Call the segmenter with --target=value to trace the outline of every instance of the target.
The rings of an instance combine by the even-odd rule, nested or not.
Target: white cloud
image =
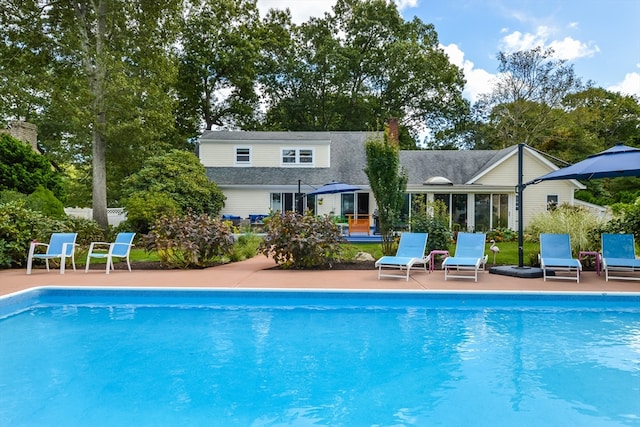
[[[450,44],[446,46],[441,46],[445,53],[449,56],[451,63],[459,67],[463,70],[466,80],[466,84],[462,95],[472,103],[475,102],[480,94],[491,92],[495,79],[495,75],[490,73],[483,69],[476,68],[473,62],[464,59],[464,52],[455,44]]]
[[[549,44],[549,47],[553,48],[554,52],[554,56],[561,59],[572,60],[579,58],[592,56],[600,51],[599,47],[590,43],[586,44],[566,36],[562,41],[554,41]]]
[[[614,92],[619,92],[624,95],[631,95],[640,98],[640,73],[636,72],[627,73],[623,81],[615,85],[608,87],[607,90]]]
[[[559,59],[572,60],[579,58],[588,57],[592,56],[600,51],[599,47],[595,44],[591,42],[585,43],[567,36],[561,40],[550,40],[554,32],[553,29],[547,26],[538,26],[535,33],[523,33],[515,31],[503,37],[501,48],[507,52],[514,52],[522,50],[529,50],[539,46],[546,48],[549,47],[554,50],[554,57]]]
[[[394,0],[399,10],[401,11],[407,8],[416,7],[418,4],[418,0]]]

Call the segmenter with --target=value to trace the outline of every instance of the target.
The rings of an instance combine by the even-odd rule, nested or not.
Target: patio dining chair
[[[633,234],[608,234],[604,233],[601,240],[602,246],[602,265],[605,272],[606,282],[610,279],[629,280],[640,280],[640,275],[634,273],[640,273],[640,259],[637,259],[635,251],[635,243]]]
[[[416,233],[404,232],[401,236],[398,248],[395,256],[384,256],[376,261],[374,266],[378,268],[378,280],[381,277],[396,277],[405,278],[408,282],[411,268],[415,265],[422,265],[425,271],[429,258],[425,258],[424,254],[428,237],[428,233]],[[405,274],[396,274],[382,273],[382,268],[391,269],[399,269],[401,273],[404,269]]]
[[[579,283],[582,266],[578,259],[573,258],[571,250],[570,238],[569,234],[562,234],[544,233],[540,235],[540,260],[544,281],[548,278],[575,280]],[[557,275],[556,272],[564,272],[569,274]],[[553,275],[549,275],[548,269],[553,270]]]
[[[454,257],[447,257],[442,264],[445,274],[445,281],[449,278],[457,278],[474,279],[477,283],[479,270],[484,268],[485,265],[489,256],[485,254],[486,233],[466,233],[460,232],[457,236],[457,241]],[[473,274],[467,274],[464,272],[470,272]]]
[[[106,274],[108,274],[114,269],[113,258],[122,258],[126,259],[128,270],[131,271],[130,258],[129,260],[130,250],[133,245],[133,240],[136,233],[134,232],[120,232],[116,237],[115,241],[111,243],[105,242],[91,242],[87,256],[85,272],[89,272],[90,262],[92,258],[101,259],[106,259]]]
[[[49,244],[35,241],[31,242],[27,260],[27,270],[26,274],[31,274],[33,261],[35,259],[40,259],[45,261],[47,271],[49,271],[49,260],[60,258],[60,275],[65,273],[66,258],[71,258],[73,269],[76,270],[75,263],[75,242],[77,237],[77,233],[52,233]],[[37,252],[39,247],[45,247],[45,253]]]

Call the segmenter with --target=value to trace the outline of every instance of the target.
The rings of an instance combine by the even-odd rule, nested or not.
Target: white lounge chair
[[[605,272],[606,282],[610,279],[629,280],[640,280],[640,274],[640,259],[637,259],[635,251],[635,243],[633,234],[602,234],[602,267]]]
[[[429,260],[424,254],[428,237],[428,233],[414,233],[404,232],[401,236],[398,248],[395,256],[384,256],[376,261],[375,265],[378,269],[378,280],[381,277],[396,277],[405,278],[408,282],[411,268],[415,265],[422,265],[426,273],[426,267]],[[401,273],[405,269],[405,274],[382,274],[382,268],[391,269],[399,269]]]
[[[77,233],[52,233],[49,243],[42,243],[35,241],[31,242],[27,260],[27,274],[31,274],[33,259],[41,259],[45,260],[47,272],[49,270],[49,260],[52,259],[60,258],[60,275],[65,273],[66,258],[71,258],[73,269],[76,270],[75,263],[75,241],[77,237]],[[36,253],[37,247],[45,247],[47,252],[41,253]]]
[[[459,278],[474,279],[477,283],[478,273],[482,268],[483,270],[489,256],[485,254],[486,233],[458,233],[455,253],[453,257],[447,257],[442,264],[445,274],[445,281],[449,278]],[[462,274],[465,272],[470,272],[473,274]]]
[[[582,266],[579,260],[572,257],[570,238],[569,234],[557,234],[547,233],[540,235],[540,257],[541,267],[543,271],[543,277],[545,282],[548,278],[575,280],[579,283]],[[557,271],[569,273],[568,275],[555,275]],[[547,275],[547,269],[554,270],[554,275]]]
[[[122,232],[117,235],[115,240],[113,243],[103,242],[91,242],[87,256],[85,272],[89,272],[90,262],[91,258],[106,259],[106,274],[109,274],[110,270],[114,270],[113,258],[125,258],[128,266],[128,270],[131,271],[130,260],[129,258],[130,250],[133,245],[133,240],[136,233],[132,232]]]

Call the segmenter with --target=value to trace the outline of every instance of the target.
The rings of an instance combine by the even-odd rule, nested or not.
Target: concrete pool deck
[[[86,272],[79,268],[76,272],[68,268],[63,276],[56,268],[48,272],[43,268],[34,269],[31,275],[26,275],[26,269],[0,270],[0,296],[34,287],[53,286],[146,287],[183,287],[262,289],[266,288],[285,289],[404,290],[519,291],[568,292],[625,292],[640,293],[640,281],[616,280],[605,281],[604,274],[598,276],[593,270],[581,273],[580,283],[568,280],[544,280],[540,278],[517,278],[484,272],[479,275],[478,282],[466,279],[452,279],[445,281],[443,270],[437,270],[431,273],[418,270],[412,272],[409,281],[398,278],[377,278],[377,270],[329,270],[303,271],[271,269],[276,265],[272,259],[260,255],[248,260],[199,270],[134,270],[116,270],[107,275],[103,269]]]

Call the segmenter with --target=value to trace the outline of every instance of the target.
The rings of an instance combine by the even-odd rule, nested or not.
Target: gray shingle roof
[[[331,140],[331,168],[303,168],[253,167],[249,168],[233,167],[206,168],[208,177],[219,185],[290,185],[297,184],[298,180],[311,185],[321,185],[334,180],[361,186],[368,186],[368,180],[363,170],[366,164],[366,156],[364,148],[365,140],[375,134],[368,132],[245,132],[207,131],[201,136],[200,141],[241,141],[249,143],[270,140],[295,141],[310,141]],[[516,148],[516,146],[497,151],[484,150],[472,151],[436,151],[426,150],[400,151],[400,164],[407,169],[410,185],[420,185],[427,179],[434,176],[442,176],[448,178],[454,184],[464,184]]]

